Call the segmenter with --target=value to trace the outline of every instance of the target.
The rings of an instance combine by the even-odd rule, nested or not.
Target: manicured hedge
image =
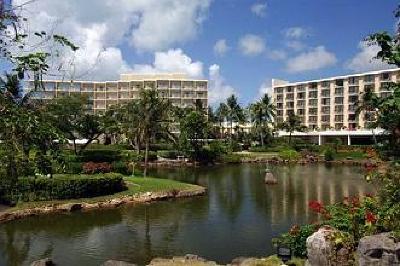
[[[111,194],[122,191],[126,189],[122,176],[123,175],[111,173],[110,174],[88,175],[56,175],[52,178],[35,178],[31,177],[19,178],[13,189],[8,189],[2,193],[4,202],[33,201],[39,201],[56,200],[82,198],[87,198]]]
[[[94,150],[83,150],[77,159],[82,162],[108,162],[119,161],[121,158],[121,152],[118,150],[98,149]]]

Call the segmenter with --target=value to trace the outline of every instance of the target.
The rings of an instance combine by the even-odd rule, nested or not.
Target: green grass
[[[271,158],[275,156],[278,156],[278,152],[236,152],[233,154],[239,155],[244,157],[257,158]]]
[[[40,207],[51,204],[81,203],[92,203],[101,202],[125,196],[132,196],[147,192],[166,192],[175,190],[182,191],[196,190],[201,188],[200,186],[179,182],[174,180],[164,179],[149,177],[144,178],[142,177],[123,177],[128,187],[128,189],[124,191],[109,195],[97,197],[89,198],[85,198],[62,200],[47,201],[29,202],[20,202],[14,207],[7,209],[7,212],[18,210],[31,208]]]
[[[360,151],[354,151],[340,152],[340,151],[335,155],[335,159],[338,160],[346,159],[347,157],[351,157],[353,159],[364,159],[366,158],[366,154],[364,152]]]

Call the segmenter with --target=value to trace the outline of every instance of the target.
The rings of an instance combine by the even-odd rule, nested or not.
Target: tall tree
[[[251,120],[253,123],[257,132],[259,133],[260,137],[261,146],[264,146],[264,139],[265,135],[268,131],[269,122],[270,123],[272,123],[273,119],[275,116],[275,108],[270,98],[267,94],[263,94],[265,95],[258,101],[250,106]]]
[[[291,144],[292,134],[293,132],[300,131],[300,132],[305,130],[306,128],[304,125],[303,127],[300,117],[292,113],[290,113],[286,121],[283,122],[279,127],[287,132],[289,132],[289,137],[288,141],[289,145]]]
[[[220,133],[220,138],[222,138],[223,137],[224,131],[223,123],[227,121],[228,113],[229,113],[228,106],[224,103],[220,103],[220,104],[217,109],[216,112],[217,119],[219,123]]]
[[[228,116],[227,116],[230,122],[230,131],[231,139],[234,134],[233,133],[233,123],[236,122],[238,127],[240,123],[241,123],[245,121],[245,116],[243,110],[238,102],[238,100],[236,96],[232,94],[231,96],[227,98],[227,102],[226,105],[228,108]]]

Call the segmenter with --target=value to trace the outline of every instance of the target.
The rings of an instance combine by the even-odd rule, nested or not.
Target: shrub
[[[103,144],[92,143],[87,146],[86,150],[114,150],[118,151],[123,150],[127,150],[131,149],[131,146],[127,144],[111,144],[107,145]]]
[[[220,160],[225,163],[240,163],[242,160],[240,155],[236,154],[229,153],[227,154],[222,155]]]
[[[117,161],[121,159],[121,152],[118,150],[96,149],[98,150],[83,150],[79,156],[78,155],[78,160],[82,162],[110,162]]]
[[[56,175],[52,178],[37,178],[35,179],[31,177],[20,178],[12,189],[5,191],[0,186],[0,192],[1,190],[3,195],[2,202],[35,201],[43,201],[82,198],[86,198],[112,194],[127,189],[123,181],[122,175],[118,174],[103,174],[101,175]]]
[[[130,161],[139,162],[144,160],[144,154],[138,154],[137,151],[127,150],[125,150],[121,152],[121,154],[122,160],[132,162]]]
[[[131,174],[132,170],[132,169],[129,168],[128,162],[120,161],[115,161],[117,162],[113,162],[111,166],[112,166],[112,170],[113,172],[122,174],[127,175]]]
[[[157,155],[161,157],[171,159],[176,159],[178,155],[179,157],[179,152],[175,150],[159,150],[158,152],[157,150]]]
[[[90,174],[107,173],[111,172],[111,166],[110,164],[106,162],[100,163],[90,162],[86,162],[85,164],[84,162],[82,169],[84,174]]]
[[[67,173],[68,174],[78,174],[82,173],[82,171],[83,163],[79,162],[77,162],[71,161],[73,162],[68,162],[65,164],[65,168],[63,172]]]
[[[329,161],[328,162],[335,160],[336,153],[335,152],[332,148],[327,148],[324,153],[324,154],[325,161]]]
[[[279,152],[279,156],[284,160],[297,160],[299,157],[299,153],[297,151],[289,149],[285,149],[287,150],[283,150]]]

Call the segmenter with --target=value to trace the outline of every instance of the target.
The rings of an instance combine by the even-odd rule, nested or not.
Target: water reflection
[[[332,203],[350,195],[362,195],[373,190],[364,182],[359,168],[349,167],[327,167],[323,165],[301,166],[268,166],[280,182],[275,186],[264,185],[264,175],[265,165],[237,165],[202,169],[158,170],[153,171],[154,175],[198,184],[209,187],[208,195],[204,197],[163,202],[146,205],[126,206],[118,209],[59,215],[36,217],[0,225],[0,265],[27,265],[35,259],[51,256],[61,265],[98,265],[108,259],[124,260],[145,265],[152,257],[178,255],[193,253],[221,262],[227,262],[237,256],[260,256],[272,253],[271,238],[288,229],[293,223],[303,223],[315,218],[308,210],[308,202],[315,199],[327,203]]]

